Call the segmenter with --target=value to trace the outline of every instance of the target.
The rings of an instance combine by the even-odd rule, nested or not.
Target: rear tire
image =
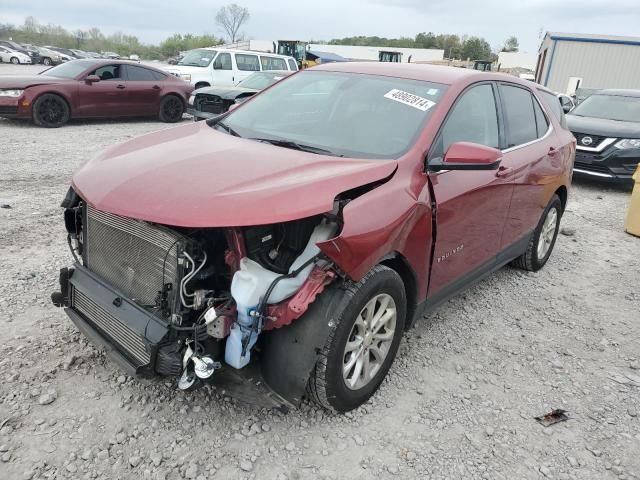
[[[10,63],[11,63],[15,65],[19,64],[19,59],[16,57],[11,57],[10,59]]]
[[[159,118],[162,122],[169,123],[175,123],[182,120],[185,109],[184,103],[177,95],[166,95],[161,101],[160,105]]]
[[[538,271],[546,264],[554,248],[559,230],[560,222],[563,213],[561,199],[556,195],[554,195],[544,211],[524,253],[512,262],[513,266],[529,271]]]
[[[356,408],[368,400],[379,387],[394,360],[404,329],[406,313],[406,295],[404,285],[399,275],[393,270],[385,266],[379,265],[373,268],[359,283],[347,282],[344,295],[350,297],[348,302],[340,302],[342,310],[334,312],[336,323],[318,356],[318,360],[307,383],[307,395],[310,400],[327,409],[339,412],[345,412]]]
[[[37,98],[32,107],[32,117],[35,124],[42,127],[51,128],[57,128],[67,123],[70,118],[70,109],[67,103],[61,96],[54,94],[44,94]]]

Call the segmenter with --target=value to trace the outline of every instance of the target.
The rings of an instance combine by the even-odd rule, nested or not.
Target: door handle
[[[121,84],[120,84],[115,88],[120,89],[124,89],[126,88],[125,85]]]
[[[501,178],[509,176],[513,172],[513,168],[500,166],[497,172],[496,173],[496,177],[500,177]]]
[[[152,88],[155,90],[160,90],[160,86],[158,85],[154,85]]]

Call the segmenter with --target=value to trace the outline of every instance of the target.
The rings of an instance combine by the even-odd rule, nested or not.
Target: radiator
[[[87,210],[84,243],[86,264],[87,268],[96,274],[113,287],[131,300],[142,306],[154,306],[159,292],[163,289],[163,284],[171,283],[176,290],[178,275],[178,265],[177,254],[180,235],[167,229],[155,226],[146,222],[99,211],[88,205]]]

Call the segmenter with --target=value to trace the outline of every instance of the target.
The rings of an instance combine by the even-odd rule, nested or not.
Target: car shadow
[[[186,122],[192,122],[193,118],[189,115],[185,114],[182,120],[173,124],[163,122],[157,119],[157,117],[132,117],[111,119],[107,118],[85,119],[72,119],[66,124],[59,128],[63,129],[67,127],[77,126],[96,125],[133,124],[146,123],[150,123],[154,122],[160,125],[180,125]],[[36,128],[45,128],[36,126],[32,121],[23,119],[0,118],[0,125],[4,124],[6,126],[21,128],[29,127]]]
[[[625,192],[630,192],[633,187],[633,183],[620,183],[604,181],[597,179],[578,177],[573,176],[572,184],[580,186],[594,192],[610,191]]]

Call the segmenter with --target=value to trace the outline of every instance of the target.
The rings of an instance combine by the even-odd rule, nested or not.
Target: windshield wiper
[[[219,121],[215,123],[214,126],[219,126],[224,129],[230,134],[233,136],[240,137],[242,137],[236,131],[227,125],[223,122],[221,121]]]
[[[340,157],[344,157],[344,155],[336,153],[330,150],[312,146],[298,143],[290,140],[282,139],[258,138],[249,138],[252,140],[271,144],[277,146],[308,152],[316,154]]]

